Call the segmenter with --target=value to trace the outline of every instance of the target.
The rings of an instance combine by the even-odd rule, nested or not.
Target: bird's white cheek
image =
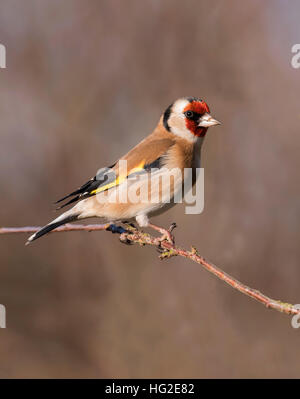
[[[197,142],[198,138],[198,137],[193,134],[186,126],[186,121],[184,117],[180,115],[174,115],[174,117],[171,117],[169,123],[172,133],[193,143]]]
[[[172,129],[173,133],[180,137],[185,139],[189,141],[190,142],[194,143],[198,141],[198,137],[196,136],[188,129],[185,126],[181,128],[175,127]]]

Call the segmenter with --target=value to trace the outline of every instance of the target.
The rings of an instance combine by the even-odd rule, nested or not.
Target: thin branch
[[[95,231],[106,230],[107,228],[107,223],[106,225],[94,224],[88,225],[70,224],[66,224],[64,225],[59,227],[53,230],[52,232],[80,231]],[[25,233],[34,233],[41,229],[41,227],[35,226],[30,226],[28,227],[6,227],[0,228],[0,234]]]
[[[177,246],[172,242],[165,240],[161,241],[161,237],[155,237],[147,233],[141,231],[131,226],[126,226],[127,231],[120,234],[120,241],[127,244],[132,244],[137,243],[142,246],[147,245],[154,246],[160,249],[161,253],[160,258],[163,259],[169,258],[175,256],[180,256],[188,259],[201,265],[208,271],[235,289],[248,296],[256,300],[267,307],[290,315],[300,314],[300,309],[298,309],[291,304],[270,298],[257,290],[249,287],[231,276],[198,254],[196,248],[192,247],[190,251],[181,248]],[[93,225],[81,225],[67,224],[52,231],[53,232],[78,231],[102,231],[107,229],[107,225],[91,224]],[[18,227],[14,228],[8,227],[0,228],[0,234],[23,233],[33,233],[39,230],[41,227]]]

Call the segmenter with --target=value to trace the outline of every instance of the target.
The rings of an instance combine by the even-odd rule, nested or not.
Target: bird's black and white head
[[[163,123],[165,128],[170,132],[188,140],[189,141],[196,142],[199,137],[204,137],[209,127],[221,124],[211,116],[209,106],[202,100],[195,97],[186,97],[177,100],[167,108],[163,115]]]

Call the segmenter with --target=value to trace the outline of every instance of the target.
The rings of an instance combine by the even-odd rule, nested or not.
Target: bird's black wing
[[[57,208],[60,209],[77,201],[88,197],[96,194],[97,189],[103,186],[104,191],[106,186],[115,181],[116,177],[115,171],[112,168],[116,165],[114,164],[109,167],[102,168],[97,172],[96,176],[91,179],[84,184],[76,190],[55,202],[55,204],[59,203],[73,196],[69,201]]]

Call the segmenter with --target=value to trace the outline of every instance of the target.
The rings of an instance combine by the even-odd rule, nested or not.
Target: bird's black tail
[[[78,214],[72,214],[68,213],[71,211],[68,211],[61,215],[57,218],[51,222],[29,237],[26,243],[26,245],[30,244],[33,241],[50,232],[56,228],[67,223],[73,222],[77,220],[78,218]]]

